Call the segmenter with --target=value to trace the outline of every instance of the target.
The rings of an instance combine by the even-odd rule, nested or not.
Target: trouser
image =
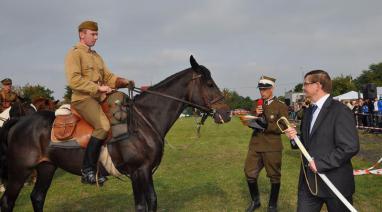
[[[245,163],[245,166],[244,170],[247,178],[250,179],[257,179],[259,174],[261,170],[265,167],[267,173],[267,177],[270,178],[270,182],[273,183],[280,183],[281,175],[281,165],[282,153],[281,151],[269,152],[257,152],[249,150],[247,156]]]
[[[103,140],[107,138],[108,132],[110,129],[110,123],[107,117],[103,111],[101,106],[98,101],[92,98],[88,98],[83,100],[72,102],[72,104],[73,108],[81,115],[83,119],[91,125],[94,129],[92,136],[98,139]]]
[[[300,191],[299,189],[298,194],[297,211],[300,212],[320,212],[321,209],[324,203],[326,204],[328,211],[329,212],[342,212],[349,211],[345,205],[336,197],[331,197],[325,198],[312,195],[307,187],[308,186],[300,186]],[[345,197],[352,205],[352,196],[347,196],[349,197]]]

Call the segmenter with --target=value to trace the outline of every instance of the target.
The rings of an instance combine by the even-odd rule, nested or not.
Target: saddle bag
[[[60,115],[56,116],[55,120],[53,124],[53,132],[55,137],[60,140],[66,140],[72,138],[74,132],[76,127],[76,125],[79,120],[79,119],[76,115],[72,114],[68,115]]]

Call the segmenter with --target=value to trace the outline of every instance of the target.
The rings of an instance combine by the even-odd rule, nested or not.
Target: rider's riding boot
[[[277,204],[278,198],[280,187],[280,183],[272,183],[271,186],[271,190],[269,202],[268,208],[268,212],[277,212]]]
[[[86,149],[83,161],[82,168],[82,175],[81,182],[87,184],[96,184],[98,179],[98,184],[102,185],[107,179],[103,176],[98,176],[97,178],[97,165],[101,147],[102,147],[103,141],[92,136]]]
[[[260,207],[260,200],[258,187],[257,180],[247,180],[249,191],[250,191],[251,199],[252,200],[250,204],[246,210],[246,212],[252,212],[256,209]]]

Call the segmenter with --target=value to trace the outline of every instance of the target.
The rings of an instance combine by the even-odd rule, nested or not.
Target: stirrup
[[[85,172],[82,171],[82,173],[81,182],[85,184],[90,184],[92,185],[98,183],[101,187],[106,180],[107,180],[107,178],[103,176],[99,176],[97,177],[96,173],[92,170]]]

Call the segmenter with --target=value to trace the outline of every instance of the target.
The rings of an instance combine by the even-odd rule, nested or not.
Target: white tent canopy
[[[358,93],[359,92],[354,91],[350,91],[344,94],[342,94],[338,96],[332,97],[335,99],[341,101],[341,100],[345,100],[358,99],[359,98]],[[362,98],[362,93],[360,93],[360,98]]]

